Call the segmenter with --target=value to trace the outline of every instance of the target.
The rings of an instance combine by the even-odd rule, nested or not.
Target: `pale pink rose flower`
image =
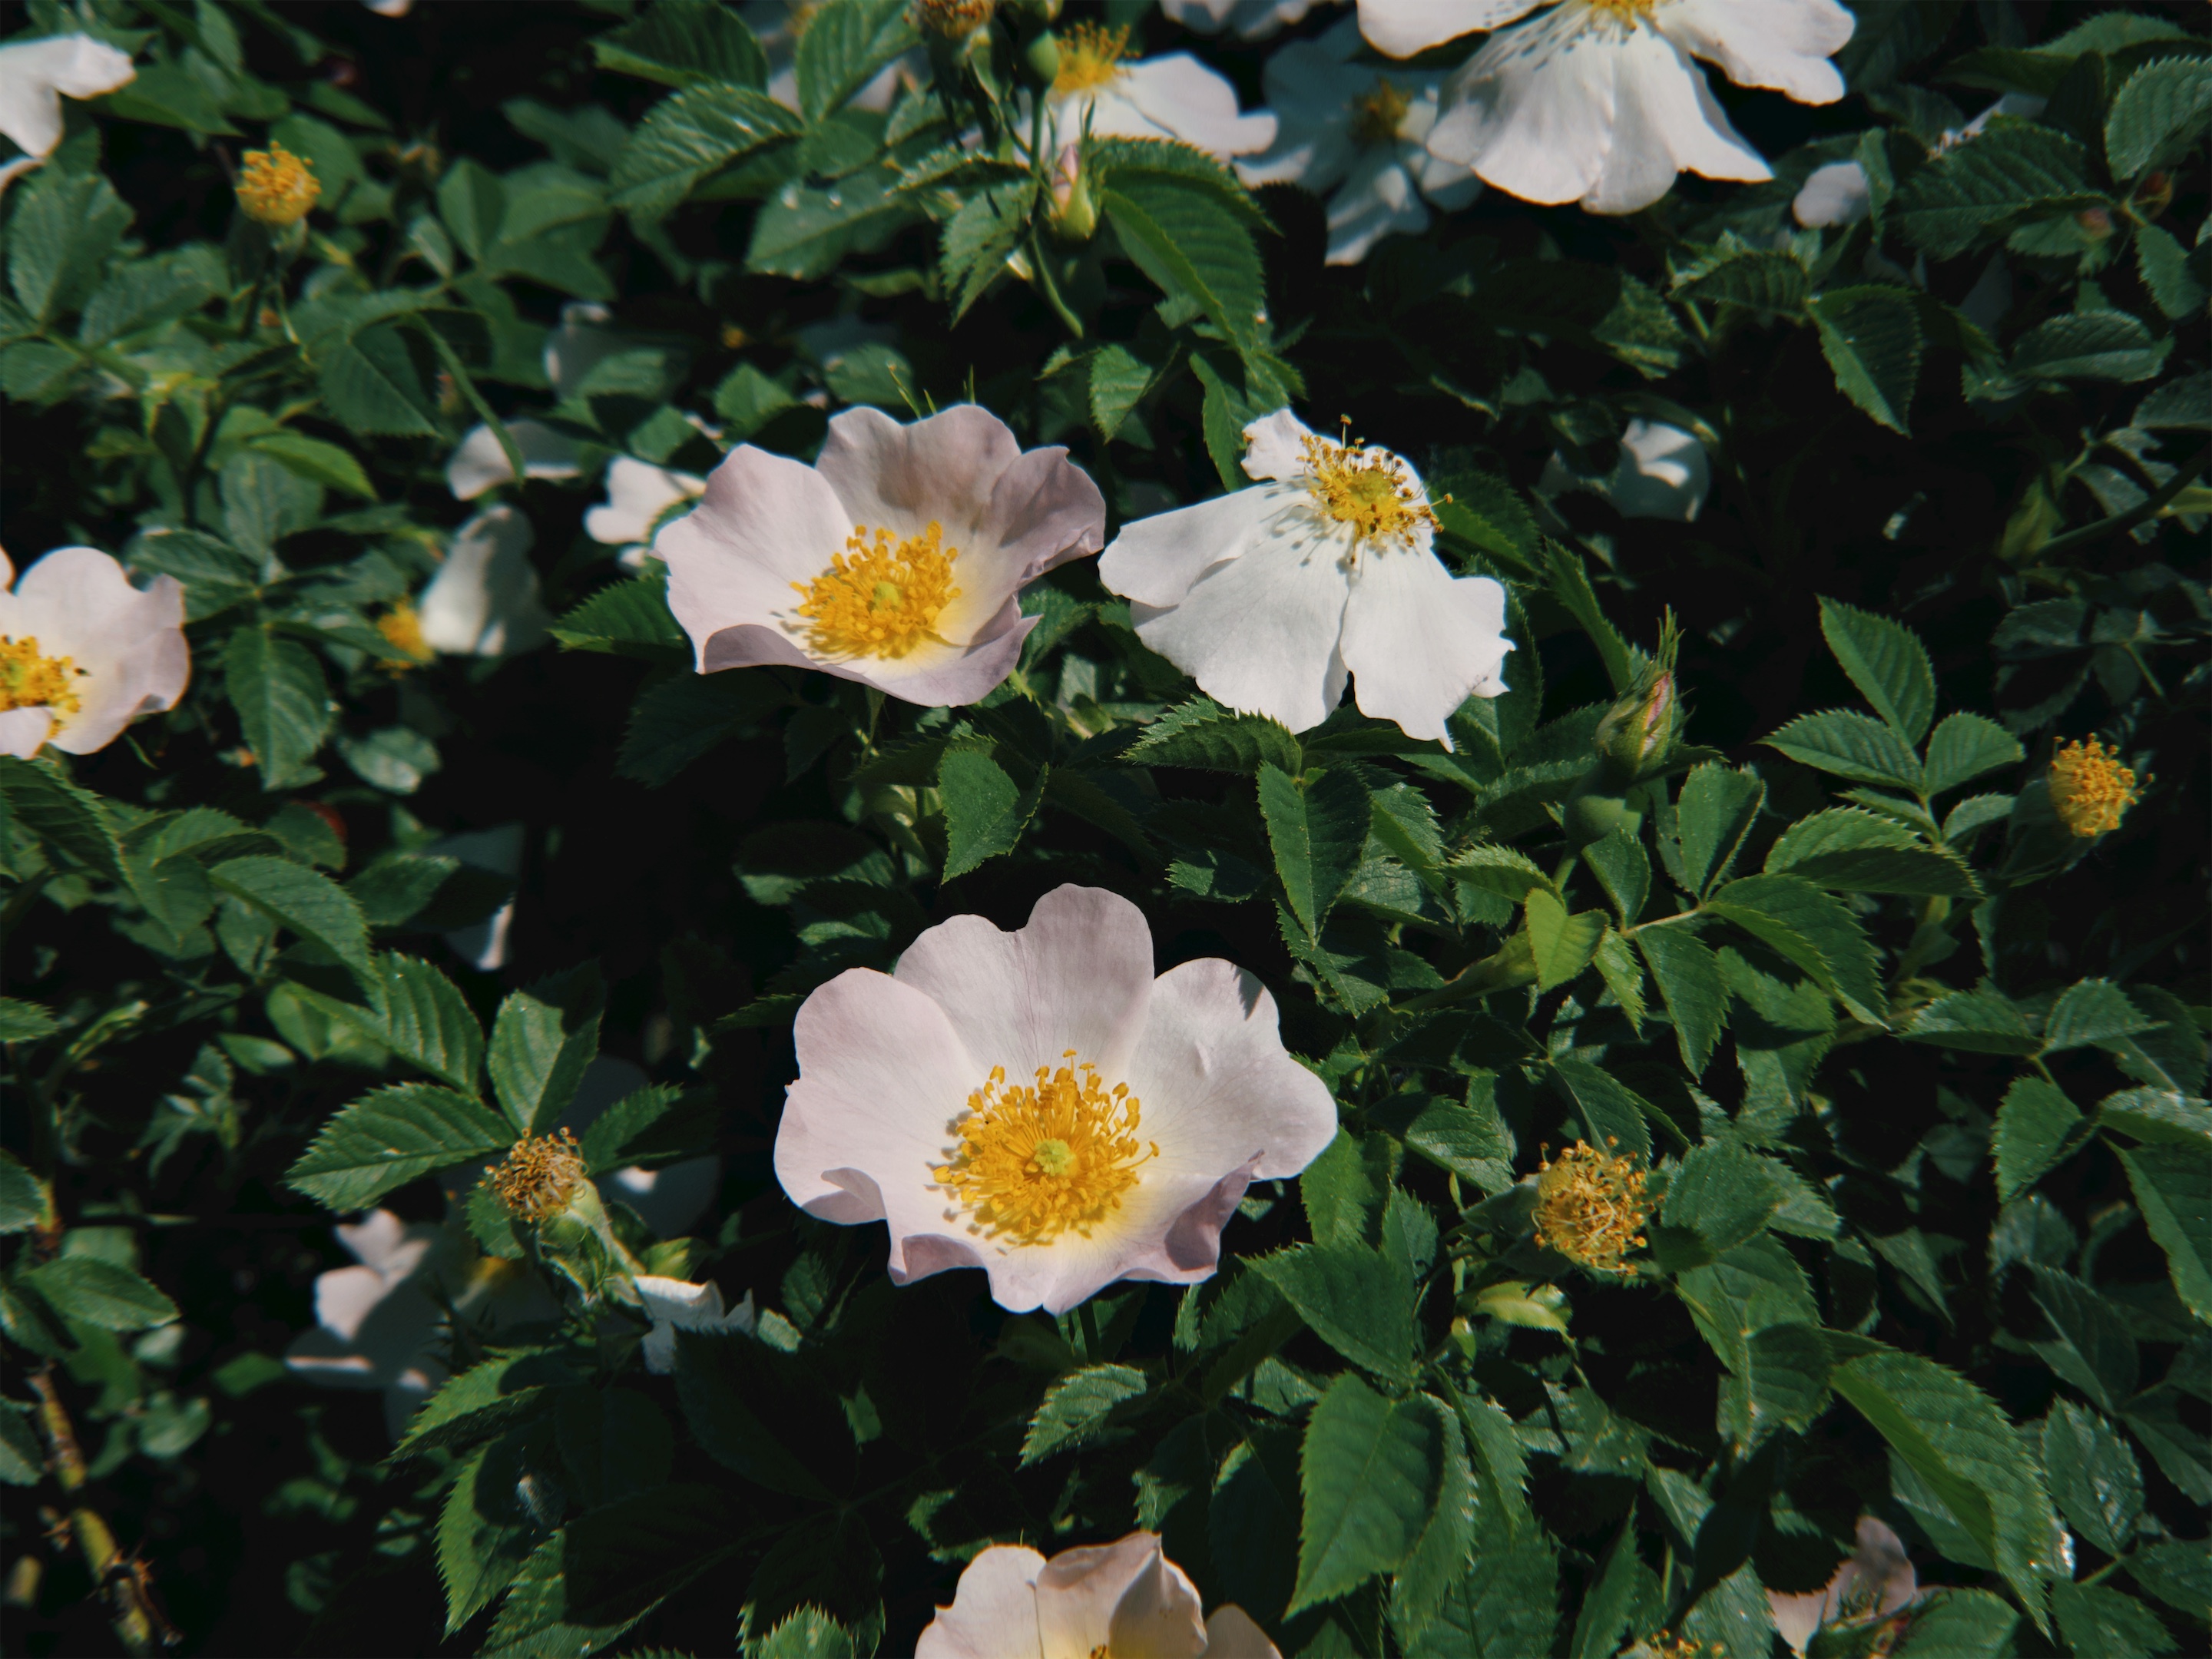
[[[1804,1656],[1814,1632],[1823,1626],[1885,1619],[1919,1599],[1917,1576],[1899,1537],[1885,1523],[1873,1516],[1861,1516],[1856,1527],[1857,1547],[1821,1590],[1796,1595],[1767,1592],[1775,1625],[1795,1654]]]
[[[184,589],[173,576],[159,575],[144,589],[136,588],[115,558],[92,547],[73,546],[52,550],[16,579],[4,553],[0,553],[0,752],[28,760],[46,743],[71,754],[89,754],[107,746],[137,715],[173,708],[190,681],[190,654],[184,632]]]

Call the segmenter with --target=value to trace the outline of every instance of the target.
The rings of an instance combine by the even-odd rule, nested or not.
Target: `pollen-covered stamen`
[[[1120,64],[1130,48],[1130,27],[1125,24],[1110,28],[1085,21],[1074,25],[1059,39],[1059,64],[1053,90],[1061,96],[1109,85],[1123,73]]]
[[[267,151],[247,151],[235,191],[240,208],[251,219],[276,227],[290,226],[304,217],[319,198],[322,189],[308,161],[274,142]]]
[[[489,1174],[496,1195],[512,1213],[526,1221],[542,1222],[561,1212],[586,1178],[586,1168],[573,1132],[562,1127],[556,1135],[527,1136],[515,1142],[505,1161]]]
[[[1358,441],[1342,443],[1310,434],[1301,440],[1304,481],[1314,501],[1324,515],[1352,527],[1357,543],[1413,547],[1423,526],[1434,532],[1437,519],[1404,461],[1388,451],[1370,448]]]
[[[1385,76],[1379,76],[1372,88],[1353,102],[1352,133],[1356,140],[1363,143],[1392,143],[1398,137],[1400,126],[1413,104],[1412,96]]]
[[[386,659],[387,666],[401,669],[429,660],[434,653],[424,637],[418,612],[413,605],[403,600],[375,622],[376,630],[392,648]]]
[[[2139,799],[2135,772],[2120,762],[2117,750],[2107,750],[2099,738],[2093,737],[2086,743],[2070,742],[2062,745],[2051,761],[2049,787],[2051,804],[2061,822],[2075,836],[2090,838],[2117,830],[2128,809]]]
[[[844,553],[834,556],[831,568],[810,584],[792,584],[805,597],[795,613],[807,621],[808,646],[820,656],[836,660],[857,657],[902,658],[925,641],[944,641],[935,629],[944,609],[961,593],[951,583],[952,566],[959,550],[941,546],[942,526],[933,520],[921,535],[896,541],[890,530],[877,528],[872,544],[866,528],[856,526]]]
[[[1630,1159],[1608,1153],[1579,1141],[1555,1162],[1547,1159],[1540,1166],[1534,1230],[1538,1243],[1592,1270],[1635,1276],[1637,1268],[1623,1261],[1627,1253],[1647,1243],[1640,1231],[1651,1211],[1644,1194],[1646,1176]]]
[[[20,641],[0,635],[0,711],[42,707],[50,710],[58,728],[64,715],[78,712],[82,707],[75,683],[88,675],[69,656],[52,657],[41,655],[36,636],[27,636]]]
[[[1140,1103],[1122,1083],[1109,1087],[1071,1048],[1058,1069],[1039,1066],[1033,1085],[1007,1085],[1004,1066],[994,1067],[987,1083],[969,1097],[967,1115],[955,1127],[959,1140],[933,1178],[970,1217],[970,1231],[1024,1245],[1048,1243],[1068,1231],[1085,1237],[1120,1206],[1125,1195],[1139,1183],[1139,1170],[1158,1155],[1158,1144],[1139,1141]]]

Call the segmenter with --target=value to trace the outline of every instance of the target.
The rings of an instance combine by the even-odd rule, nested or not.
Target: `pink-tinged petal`
[[[1527,14],[1542,0],[1358,0],[1358,19],[1361,33],[1374,48],[1393,58],[1409,58],[1471,32],[1497,28]]]
[[[184,635],[183,588],[172,576],[159,576],[144,591],[133,587],[121,565],[104,551],[70,546],[47,554],[18,580],[9,625],[36,635],[43,655],[70,657],[82,674],[77,687],[80,708],[63,714],[48,737],[56,747],[79,755],[103,749],[138,714],[173,707],[189,680],[190,658]]]
[[[1367,550],[1346,611],[1342,652],[1353,677],[1355,697],[1363,714],[1395,722],[1410,736],[1449,742],[1446,720],[1468,696],[1498,683],[1500,665],[1513,645],[1504,638],[1506,599],[1500,585],[1487,578],[1454,578],[1427,549]]]
[[[1021,615],[1018,599],[1009,593],[994,616],[962,647],[919,647],[902,659],[862,658],[842,663],[816,662],[811,665],[823,672],[875,687],[890,696],[925,707],[958,707],[980,702],[1008,678],[1019,660],[1023,643],[1042,619]]]
[[[1219,1607],[1206,1621],[1207,1659],[1282,1659],[1279,1650],[1261,1629],[1241,1607],[1232,1603]]]
[[[994,489],[982,530],[985,538],[998,544],[1024,583],[1062,563],[1099,552],[1103,544],[1105,510],[1103,495],[1088,474],[1067,460],[1065,448],[1058,446],[1026,452],[1000,476]]]
[[[1196,1589],[1181,1570],[1164,1559],[1157,1534],[1139,1530],[1109,1545],[1077,1547],[1055,1554],[1036,1576],[1036,1595],[1039,1627],[1047,1656],[1087,1656],[1100,1651],[1146,1656],[1148,1659],[1194,1659],[1204,1651],[1205,1634]]]
[[[1047,1565],[1043,1555],[1023,1547],[994,1545],[980,1553],[962,1572],[951,1606],[941,1607],[918,1639],[915,1659],[1048,1659],[1037,1626],[1036,1581]]]
[[[1207,1635],[1198,1589],[1181,1568],[1165,1559],[1154,1539],[1152,1557],[1122,1595],[1112,1613],[1108,1648],[1109,1652],[1156,1656],[1159,1659],[1195,1659],[1207,1650]]]
[[[1655,26],[1696,56],[1715,63],[1737,84],[1779,90],[1802,104],[1824,104],[1837,101],[1845,90],[1841,73],[1828,59],[1850,40],[1856,25],[1852,13],[1836,0],[1669,0],[1652,15]]]
[[[44,706],[0,711],[0,753],[27,760],[33,758],[47,739],[52,726],[52,713]]]
[[[1255,480],[1291,482],[1301,478],[1306,468],[1304,442],[1315,435],[1310,429],[1285,407],[1255,420],[1242,430],[1247,450],[1241,462],[1244,471]]]
[[[669,566],[669,607],[694,643],[699,672],[764,661],[784,661],[804,666],[809,660],[778,620],[801,601],[793,585],[805,586],[830,568],[859,521],[849,514],[826,479],[813,468],[745,444],[732,453],[710,475],[700,506],[689,515],[661,530],[653,549]],[[748,638],[721,644],[710,659],[709,644],[720,634],[738,629],[768,632],[789,645],[789,653],[769,655],[767,641]]]
[[[1602,28],[1586,27],[1587,12],[1562,6],[1494,37],[1455,76],[1446,92],[1444,111],[1429,134],[1428,149],[1443,158],[1471,168],[1492,185],[1532,202],[1557,204],[1582,198],[1599,177],[1613,143],[1615,40]]]
[[[1768,1591],[1769,1609],[1778,1630],[1795,1654],[1805,1655],[1813,1635],[1821,1626],[1840,1620],[1847,1610],[1869,1619],[1887,1617],[1918,1599],[1917,1577],[1899,1538],[1887,1525],[1872,1516],[1861,1516],[1856,1527],[1857,1547],[1821,1590],[1790,1595]]]
[[[1070,1048],[1110,1082],[1118,1079],[1146,1020],[1154,979],[1152,939],[1144,913],[1131,902],[1103,889],[1064,885],[1040,897],[1022,929],[1006,933],[981,916],[959,915],[924,932],[903,954],[895,971],[899,982],[924,993],[945,1013],[967,1054],[982,1067],[966,1086],[981,1087],[991,1066],[1004,1066],[1011,1083],[1026,1084],[1038,1067],[1058,1068]]]
[[[1261,533],[1264,523],[1278,503],[1275,495],[1262,489],[1245,489],[1127,524],[1102,556],[1098,569],[1101,580],[1110,590],[1139,603],[1157,607],[1172,606],[1185,597],[1194,582],[1214,565],[1243,554]]]
[[[1022,453],[1012,430],[995,416],[975,404],[959,404],[904,426],[872,407],[849,408],[832,419],[816,466],[848,514],[849,525],[888,529],[899,538],[921,534],[932,521],[940,524],[947,544],[971,544],[986,520],[993,490],[1002,476],[1020,459]]]
[[[1191,675],[1209,696],[1233,708],[1267,714],[1296,732],[1321,724],[1341,697],[1347,673],[1338,647],[1349,586],[1341,562],[1346,544],[1323,533],[1302,500],[1278,507],[1273,522],[1243,556],[1214,565],[1171,607],[1133,606],[1133,617],[1143,641]]]

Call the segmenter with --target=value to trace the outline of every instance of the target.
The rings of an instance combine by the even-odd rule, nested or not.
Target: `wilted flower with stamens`
[[[983,1267],[1002,1307],[1064,1312],[1119,1279],[1195,1283],[1216,1270],[1221,1229],[1252,1182],[1297,1174],[1333,1138],[1337,1117],[1328,1088],[1284,1051],[1272,998],[1253,976],[1218,958],[1188,962],[1154,978],[1151,929],[1135,905],[1105,890],[1065,885],[1039,900],[1025,928],[1008,934],[979,916],[959,916],[922,933],[890,974],[851,969],[810,994],[795,1023],[800,1077],[791,1087],[775,1149],[778,1177],[793,1200],[825,1221],[889,1224],[890,1276],[899,1285],[953,1267]]]
[[[905,426],[872,409],[851,409],[835,417],[814,466],[741,445],[711,474],[698,507],[659,532],[652,550],[669,565],[668,605],[694,643],[699,672],[769,663],[819,669],[920,705],[976,702],[1007,678],[1036,620],[1021,616],[1018,590],[1054,566],[1097,551],[1103,540],[1104,503],[1094,483],[1056,447],[1022,452],[1010,428],[987,410],[964,404]]]
[[[556,1134],[524,1137],[514,1143],[504,1162],[491,1171],[489,1178],[501,1203],[518,1218],[540,1223],[566,1210],[585,1181],[587,1171],[574,1133],[563,1127]]]
[[[1103,1655],[1151,1656],[1170,1659],[1277,1659],[1279,1652],[1242,1609],[1231,1603],[1202,1619],[1200,1592],[1182,1569],[1165,1558],[1157,1534],[1139,1530],[1112,1544],[1067,1549],[1049,1559],[1025,1547],[998,1545],[985,1549],[963,1569],[951,1607],[941,1607],[916,1644],[915,1659],[1097,1659]]]
[[[0,752],[27,760],[48,743],[67,752],[83,756],[107,746],[138,714],[173,708],[190,679],[190,653],[183,632],[185,590],[173,576],[159,575],[143,591],[133,586],[121,565],[106,552],[80,545],[52,550],[12,583],[13,566],[0,553]]]
[[[2086,742],[2069,742],[2058,747],[2050,768],[2049,789],[2053,809],[2068,830],[2078,838],[2092,838],[2117,830],[2128,809],[2139,799],[2135,771],[2121,763],[2117,750],[2106,750],[2100,740],[2094,736]]]
[[[1362,713],[1395,722],[1410,736],[1449,742],[1446,720],[1469,696],[1504,693],[1505,592],[1488,577],[1454,578],[1431,550],[1436,519],[1418,474],[1391,451],[1318,437],[1285,409],[1247,425],[1245,471],[1262,484],[1126,526],[1100,561],[1106,586],[1130,599],[1139,635],[1224,704],[1269,715],[1297,732],[1318,725],[1336,708],[1350,678]]]
[[[246,152],[242,173],[235,188],[240,210],[258,222],[277,228],[289,227],[305,217],[319,197],[322,190],[307,161],[273,142],[269,150]]]
[[[1644,1195],[1646,1176],[1630,1158],[1616,1156],[1579,1141],[1556,1160],[1541,1164],[1534,1228],[1537,1242],[1589,1269],[1633,1277],[1638,1269],[1623,1260],[1630,1250],[1646,1245],[1641,1231],[1652,1207]]]
[[[995,0],[914,0],[914,15],[918,26],[927,32],[951,40],[964,40],[990,21],[995,7]]]
[[[1822,1589],[1798,1595],[1767,1592],[1774,1625],[1795,1654],[1805,1655],[1815,1633],[1823,1627],[1844,1624],[1868,1625],[1895,1617],[1920,1599],[1917,1575],[1900,1539],[1890,1527],[1875,1516],[1862,1515],[1856,1524],[1856,1547]],[[1886,1646],[1853,1649],[1859,1652],[1883,1652]]]

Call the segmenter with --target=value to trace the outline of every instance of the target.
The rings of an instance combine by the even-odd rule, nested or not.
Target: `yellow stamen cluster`
[[[1556,1162],[1547,1159],[1540,1166],[1534,1223],[1536,1241],[1588,1268],[1634,1277],[1636,1267],[1623,1261],[1628,1252],[1648,1243],[1640,1231],[1651,1210],[1644,1194],[1646,1176],[1629,1158],[1611,1155],[1579,1140]],[[1618,1146],[1617,1139],[1608,1137],[1608,1146]]]
[[[1353,102],[1352,133],[1356,140],[1363,143],[1392,143],[1398,137],[1400,126],[1412,106],[1412,96],[1386,77],[1378,77],[1373,88]]]
[[[1591,9],[1607,15],[1623,25],[1632,25],[1653,11],[1657,0],[1584,0]]]
[[[2118,829],[2127,810],[2139,799],[2135,773],[2119,761],[2118,751],[2108,750],[2094,736],[2086,743],[2069,743],[2060,746],[2051,764],[2049,794],[2057,816],[2072,834],[2086,839]]]
[[[272,143],[269,150],[246,152],[242,174],[235,188],[240,209],[250,219],[275,227],[288,227],[302,220],[319,198],[322,190],[307,160],[287,150],[281,143]]]
[[[1650,1644],[1649,1650],[1655,1659],[1705,1659],[1709,1654],[1717,1659],[1727,1653],[1726,1645],[1717,1641],[1707,1643],[1662,1631]]]
[[[36,636],[27,636],[20,641],[0,635],[0,711],[42,707],[52,712],[58,727],[62,715],[78,712],[82,703],[74,688],[74,680],[86,676],[70,657],[41,656]]]
[[[1122,1083],[1108,1089],[1091,1064],[1079,1062],[1073,1048],[1057,1071],[1040,1066],[1033,1085],[1006,1085],[1005,1067],[994,1067],[986,1085],[970,1094],[967,1115],[956,1127],[960,1140],[933,1177],[972,1218],[970,1231],[1024,1245],[1048,1243],[1069,1230],[1087,1237],[1139,1182],[1139,1169],[1158,1154],[1158,1144],[1139,1145],[1140,1103]]]
[[[857,657],[902,658],[925,640],[940,640],[934,629],[943,611],[962,591],[951,585],[951,568],[959,550],[941,546],[941,526],[933,520],[922,535],[895,541],[890,531],[878,528],[871,544],[865,527],[856,526],[843,554],[833,556],[832,568],[809,585],[791,584],[805,598],[796,614],[810,622],[808,645],[817,655],[836,660]]]
[[[411,604],[403,601],[376,620],[376,630],[392,648],[386,665],[399,669],[429,661],[434,653],[424,638],[418,612]]]
[[[514,1143],[504,1162],[489,1173],[496,1194],[510,1212],[526,1221],[541,1222],[562,1212],[586,1177],[586,1166],[573,1133],[563,1127],[557,1135],[526,1136]]]
[[[996,0],[915,0],[913,9],[916,25],[926,31],[950,40],[963,40],[991,21]]]
[[[1306,487],[1324,514],[1352,527],[1359,544],[1395,544],[1401,548],[1412,548],[1422,526],[1434,532],[1437,520],[1403,460],[1386,451],[1370,449],[1358,441],[1345,443],[1311,434],[1301,440]]]
[[[1059,64],[1054,84],[1054,93],[1064,95],[1109,85],[1123,73],[1119,64],[1130,48],[1130,27],[1125,24],[1110,28],[1085,21],[1073,25],[1059,40]]]

